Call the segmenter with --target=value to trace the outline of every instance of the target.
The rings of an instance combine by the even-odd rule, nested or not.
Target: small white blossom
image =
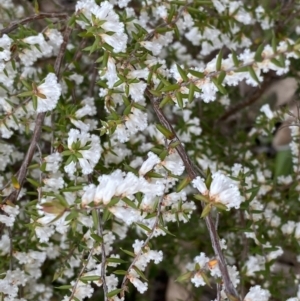
[[[208,195],[211,201],[218,202],[222,203],[227,206],[228,210],[234,207],[238,209],[242,201],[242,198],[240,194],[239,189],[235,182],[220,172],[217,172],[212,175],[212,181],[209,191],[205,183],[200,177],[198,177],[192,181],[194,187],[200,191],[204,195]]]
[[[37,91],[38,93],[43,95],[43,98],[42,98],[38,96],[37,99],[37,112],[39,113],[53,110],[56,106],[61,94],[61,85],[57,82],[57,78],[55,74],[53,73],[49,73],[42,84],[37,87]]]

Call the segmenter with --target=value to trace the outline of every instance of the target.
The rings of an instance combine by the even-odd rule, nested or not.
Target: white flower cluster
[[[102,148],[101,146],[99,137],[93,134],[92,135],[84,131],[80,132],[79,130],[75,129],[70,129],[68,136],[68,142],[67,142],[69,150],[77,155],[76,159],[72,160],[69,164],[64,167],[65,172],[72,178],[76,172],[76,161],[78,161],[83,174],[88,174],[92,173],[95,166],[98,162],[100,158],[102,152]]]
[[[134,254],[137,256],[137,260],[135,261],[135,265],[140,271],[144,271],[151,260],[156,264],[160,263],[163,259],[163,255],[162,251],[158,251],[152,250],[151,251],[149,247],[144,247],[143,250],[141,249],[144,245],[144,241],[135,240],[135,242],[133,245],[134,250]],[[140,277],[136,271],[135,269],[131,269],[130,271],[129,269],[129,275],[127,276],[130,281],[137,289],[140,293],[144,293],[148,288],[148,284],[147,282],[143,282],[139,279]]]
[[[4,213],[0,214],[0,223],[2,223],[6,225],[8,227],[13,227],[15,220],[20,211],[19,210],[19,206],[17,205],[13,206],[7,205],[3,204],[5,205],[1,205],[0,207],[3,212]]]
[[[37,112],[45,112],[53,110],[56,106],[61,94],[61,85],[57,82],[57,78],[55,74],[53,73],[49,73],[46,77],[43,83],[37,87],[37,91],[35,91],[39,94],[41,94],[44,96],[38,96],[37,99]]]
[[[112,47],[116,53],[126,51],[127,36],[124,32],[124,24],[119,21],[119,16],[115,12],[112,4],[107,1],[102,2],[100,6],[96,4],[94,0],[79,0],[76,5],[76,11],[83,13],[86,18],[90,21],[90,25],[102,30],[96,36],[100,38],[105,43],[106,43]],[[85,29],[88,25],[82,21],[76,21]]]
[[[240,194],[239,189],[236,183],[228,177],[220,172],[215,172],[217,173],[213,173],[212,178],[213,179],[209,189],[207,188],[205,183],[202,178],[198,177],[192,181],[194,187],[202,194],[208,196],[211,202],[221,203],[227,206],[227,210],[233,207],[237,209],[239,208],[241,203],[243,199]]]
[[[189,271],[193,272],[191,279],[191,281],[196,287],[208,285],[207,284],[204,279],[205,275],[209,272],[213,278],[221,278],[221,273],[219,269],[218,262],[216,259],[209,259],[203,252],[199,254],[201,255],[195,257],[192,263],[188,263],[186,267]],[[227,267],[229,274],[231,280],[235,288],[240,282],[240,277],[238,272],[235,266],[228,266]],[[224,287],[222,289],[222,295],[225,296]]]
[[[29,67],[33,65],[38,59],[43,58],[47,58],[57,54],[59,48],[63,41],[62,34],[56,29],[48,29],[45,33],[47,41],[42,33],[34,36],[29,36],[23,39],[23,42],[27,44],[29,47],[23,49],[19,56],[21,61],[24,66]]]

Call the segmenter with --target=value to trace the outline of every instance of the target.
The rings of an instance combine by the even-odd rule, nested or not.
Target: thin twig
[[[102,237],[103,240],[101,246],[102,253],[101,256],[101,276],[104,294],[104,300],[107,301],[108,299],[108,288],[106,282],[106,256],[104,239],[103,230],[101,212],[100,214],[100,209],[97,210],[98,221],[98,225],[97,232],[99,237]]]
[[[92,65],[92,77],[91,75],[90,83],[88,91],[88,95],[89,97],[93,97],[94,95],[95,85],[98,73],[98,69],[96,67],[97,65],[96,60]]]
[[[147,238],[141,247],[139,252],[138,252],[127,270],[127,274],[124,277],[121,286],[122,291],[121,293],[121,297],[124,297],[125,289],[126,286],[129,279],[128,279],[127,275],[129,272],[134,266],[136,262],[143,253],[143,249],[147,246],[150,240],[153,236],[156,229],[158,225],[160,214],[161,216],[161,208],[162,204],[165,194],[166,190],[159,200],[157,207],[157,212],[156,216],[155,221],[150,232],[149,233]]]
[[[232,299],[233,298],[238,301],[240,298],[230,278],[227,267],[225,258],[221,248],[218,235],[215,226],[214,222],[210,214],[205,218],[206,225],[209,232],[210,237],[212,245],[215,255],[217,258],[219,267],[222,277],[226,294]],[[198,175],[196,171],[197,169],[192,165],[191,161],[179,139],[177,136],[175,131],[170,123],[162,111],[159,107],[159,99],[155,99],[147,89],[145,94],[147,94],[151,102],[153,108],[161,124],[171,131],[176,139],[180,144],[176,148],[176,149],[184,164],[188,174],[191,180],[195,179]],[[205,176],[202,170],[200,174],[203,178]]]
[[[40,187],[37,188],[38,194],[38,202],[40,205],[42,194],[42,180],[43,174],[41,170],[40,172],[39,179]],[[38,150],[40,159],[40,166],[42,166],[43,161],[41,148],[40,147],[38,143],[37,142],[36,146]]]
[[[187,7],[188,5],[188,1],[185,5],[180,8],[177,14],[171,22],[164,21],[164,22],[156,26],[152,31],[147,34],[143,40],[144,41],[148,41],[152,39],[155,35],[158,29],[164,27],[171,27],[176,24],[183,12]],[[133,58],[138,49],[134,49],[129,55],[126,60],[124,64],[124,66],[127,66],[131,59],[132,58]]]
[[[79,273],[75,283],[72,289],[72,292],[70,298],[69,296],[69,301],[71,301],[74,296],[75,295],[77,286],[80,280],[81,275],[83,274],[92,256],[94,251],[94,246],[90,251],[87,259],[86,260],[85,264],[83,265],[81,271],[80,269],[80,273]],[[84,257],[84,256],[85,255],[81,256]]]
[[[222,121],[226,120],[231,116],[251,105],[257,101],[258,100],[259,100],[262,95],[270,85],[272,82],[273,77],[267,75],[261,84],[261,86],[256,89],[254,93],[252,92],[250,96],[246,100],[233,105],[222,115],[220,116],[216,122],[216,124],[218,124]]]
[[[11,270],[12,272],[13,268],[13,261],[12,263],[13,257],[13,251],[12,236],[12,229],[9,227],[8,226],[9,240],[10,240],[9,245],[9,257],[10,255],[9,270]]]
[[[20,168],[17,174],[17,178],[19,185],[18,189],[14,188],[14,189],[8,196],[4,198],[3,203],[4,203],[8,200],[13,203],[15,203],[22,188],[24,183],[27,172],[28,167],[31,162],[38,142],[40,138],[43,123],[46,113],[39,113],[36,118],[35,125],[32,136],[31,141],[24,159]],[[56,74],[59,80],[60,77],[60,71],[62,62],[67,46],[68,41],[72,30],[70,27],[66,27],[64,34],[63,41],[54,65],[55,74]],[[0,224],[0,236],[5,226],[4,224]]]
[[[47,13],[41,12],[43,13],[36,14],[20,20],[12,22],[9,26],[4,28],[1,30],[0,31],[0,36],[4,35],[2,34],[7,34],[13,31],[19,27],[19,25],[23,25],[31,22],[36,20],[48,18],[52,18],[65,19],[68,17],[68,14],[64,13]]]

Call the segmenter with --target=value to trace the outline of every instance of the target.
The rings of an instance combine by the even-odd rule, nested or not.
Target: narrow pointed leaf
[[[221,49],[218,55],[216,63],[216,70],[219,71],[221,70],[222,60],[222,49]]]
[[[207,214],[208,216],[211,210],[211,204],[207,204],[204,208],[201,214],[201,218],[203,218],[207,216]]]
[[[188,81],[188,77],[186,73],[180,66],[181,65],[175,64],[177,65],[177,69],[180,75],[184,82]]]

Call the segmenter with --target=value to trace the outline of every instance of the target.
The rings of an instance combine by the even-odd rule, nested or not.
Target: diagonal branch
[[[102,238],[103,240],[101,244],[101,251],[102,249],[101,257],[102,255],[101,264],[101,276],[103,288],[104,296],[104,301],[107,301],[108,299],[108,287],[106,281],[106,255],[105,248],[103,231],[102,218],[100,211],[100,209],[97,209],[98,223],[97,232],[98,236]]]
[[[262,82],[259,89],[258,87],[253,94],[252,92],[251,95],[246,100],[233,105],[222,115],[219,118],[216,122],[216,124],[218,124],[222,121],[226,120],[233,115],[237,113],[243,109],[251,105],[260,99],[260,98],[266,90],[270,85],[271,84],[274,77],[270,76],[266,76]]]
[[[17,179],[19,184],[19,188],[15,188],[3,201],[4,204],[8,200],[13,203],[15,203],[21,190],[24,183],[27,172],[28,167],[31,162],[38,142],[40,138],[43,123],[46,113],[39,113],[36,118],[34,131],[26,154],[21,166],[17,174]],[[63,42],[61,46],[57,57],[54,65],[54,69],[56,74],[59,79],[60,76],[60,71],[62,62],[66,49],[70,34],[72,30],[70,27],[66,27],[64,34]],[[0,235],[4,227],[3,223],[0,227]]]
[[[68,17],[68,14],[64,13],[38,13],[40,14],[35,14],[29,17],[16,21],[12,22],[9,26],[4,28],[1,30],[0,31],[0,36],[7,34],[13,31],[19,27],[19,25],[23,25],[31,22],[36,20],[48,18],[52,18],[65,19]]]
[[[205,219],[206,225],[209,232],[210,237],[215,255],[217,258],[219,267],[222,277],[224,283],[225,291],[230,300],[234,300],[239,301],[240,298],[230,278],[227,267],[225,258],[220,245],[219,239],[214,222],[210,214]],[[177,141],[180,142],[179,138],[178,138],[174,129],[168,120],[165,115],[159,107],[159,99],[153,97],[149,91],[145,91],[150,100],[153,108],[158,118],[162,125],[163,125],[173,133]],[[182,144],[181,143],[175,148],[183,161],[184,165],[191,180],[195,179],[198,175],[197,173],[198,169],[193,165]],[[204,177],[204,173],[200,170],[199,172],[202,177]]]

